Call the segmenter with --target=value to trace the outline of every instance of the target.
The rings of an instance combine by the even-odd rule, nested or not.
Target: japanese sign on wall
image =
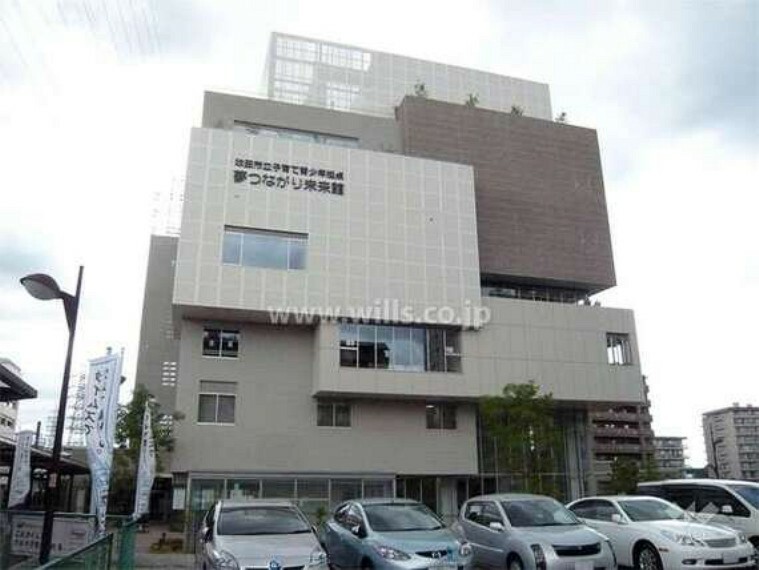
[[[255,187],[274,188],[299,190],[337,195],[344,195],[345,183],[344,172],[340,171],[314,168],[305,166],[238,158],[234,161],[233,180],[235,184],[248,184]]]

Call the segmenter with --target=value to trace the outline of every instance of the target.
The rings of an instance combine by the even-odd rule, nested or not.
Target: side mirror
[[[626,522],[620,513],[613,513],[611,516],[611,520],[612,522],[620,525],[625,524],[626,524]]]
[[[728,515],[732,515],[734,512],[732,506],[728,504],[726,504],[721,506],[720,511],[723,514]]]
[[[351,533],[358,538],[362,539],[366,537],[366,531],[363,525],[355,525],[350,528]]]
[[[502,532],[504,530],[504,526],[501,522],[495,521],[489,523],[489,528],[494,531],[498,532]]]

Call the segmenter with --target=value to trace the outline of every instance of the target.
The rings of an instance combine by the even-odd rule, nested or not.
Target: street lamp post
[[[64,368],[50,468],[48,469],[47,486],[45,494],[45,509],[41,541],[39,560],[41,564],[46,563],[50,556],[55,507],[58,502],[58,477],[70,372],[72,356],[80,297],[83,272],[84,267],[80,266],[77,280],[76,293],[72,295],[61,290],[53,278],[44,274],[33,274],[20,279],[21,283],[32,296],[41,300],[60,299],[63,303],[69,334],[67,351]]]

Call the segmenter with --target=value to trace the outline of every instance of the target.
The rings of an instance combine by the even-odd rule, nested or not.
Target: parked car
[[[242,570],[253,567],[277,570],[295,567],[307,570],[328,570],[327,555],[319,543],[314,529],[304,514],[290,501],[260,499],[243,501],[218,501],[207,513],[199,530],[196,552],[196,566],[202,570]]]
[[[743,533],[726,527],[713,526],[702,523],[676,505],[655,497],[637,496],[586,497],[571,503],[567,506],[578,518],[610,539],[619,564],[641,570],[694,569],[717,566],[723,568],[753,568],[755,564],[755,551]]]
[[[363,499],[346,502],[337,507],[332,518],[325,524],[324,539],[330,562],[335,568],[368,569],[404,569],[467,570],[471,568],[472,554],[470,544],[459,539],[427,506],[415,501],[404,499]]]
[[[524,494],[498,494],[475,497],[465,502],[453,527],[472,544],[475,565],[495,568],[507,568],[511,570],[546,570],[550,569],[575,570],[616,569],[616,561],[610,543],[604,536],[581,523],[569,510],[556,500],[544,496]]]
[[[743,532],[758,551],[759,549],[759,483],[735,480],[697,479],[684,479],[641,483],[637,486],[639,494],[656,496],[676,504],[683,509],[693,513],[703,522],[722,524]]]

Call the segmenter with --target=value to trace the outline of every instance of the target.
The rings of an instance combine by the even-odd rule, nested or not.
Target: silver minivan
[[[561,503],[550,497],[526,494],[497,494],[475,497],[466,501],[453,528],[472,545],[475,565],[493,568],[507,568],[511,570],[612,570],[616,568],[616,559],[608,539],[585,525]]]
[[[725,525],[740,531],[751,541],[755,548],[759,551],[759,483],[737,480],[703,479],[682,479],[640,483],[637,488],[639,494],[656,496],[676,504],[683,509],[692,513],[702,522]]]

